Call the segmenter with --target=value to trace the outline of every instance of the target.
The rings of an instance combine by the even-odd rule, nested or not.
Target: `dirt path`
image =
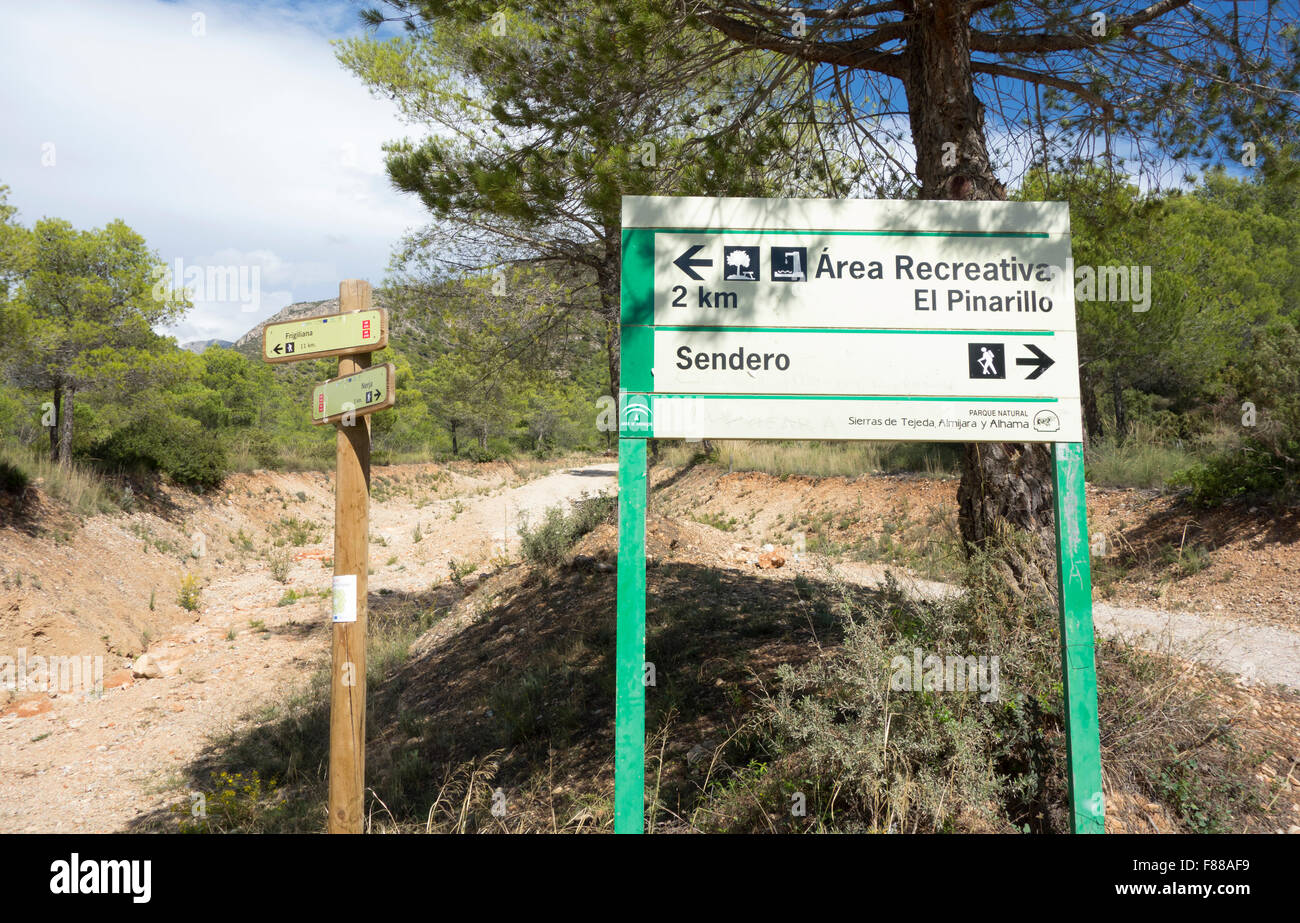
[[[1261,682],[1276,683],[1300,690],[1300,634],[1280,628],[1180,611],[1164,611],[1094,602],[1094,628],[1101,637],[1119,637],[1144,649],[1166,651],[1240,676],[1245,683]],[[829,564],[832,571],[847,582],[875,588],[883,583],[886,566],[845,562]],[[938,599],[961,592],[955,586],[913,576],[897,568],[888,568],[908,591],[929,599]]]
[[[1246,682],[1278,683],[1300,690],[1300,611],[1293,592],[1300,563],[1300,537],[1294,513],[1233,508],[1192,516],[1170,498],[1149,492],[1088,487],[1089,520],[1093,533],[1109,535],[1113,556],[1094,558],[1095,627],[1102,636],[1121,636],[1144,648],[1162,650],[1236,674]],[[933,598],[957,591],[942,571],[929,580],[922,578],[928,552],[939,547],[952,557],[929,562],[951,567],[956,558],[955,480],[904,476],[783,478],[752,472],[727,472],[705,466],[686,472],[656,471],[657,483],[671,486],[651,493],[662,514],[724,529],[714,535],[720,547],[757,549],[771,543],[788,558],[803,534],[809,548],[825,553],[804,555],[806,563],[822,569],[830,561],[847,582],[878,586],[887,567],[918,593]],[[1136,550],[1117,577],[1113,549]],[[724,554],[720,559],[729,562],[738,555]]]
[[[1300,634],[1280,628],[1241,622],[1234,623],[1189,612],[1167,612],[1097,603],[1093,606],[1096,631],[1103,636],[1119,636],[1147,649],[1167,649],[1241,677],[1243,681],[1279,683],[1294,689],[1300,689]]]
[[[214,568],[195,620],[150,643],[148,652],[165,675],[132,681],[120,658],[105,656],[105,693],[32,697],[27,712],[0,717],[0,832],[110,832],[123,829],[132,818],[167,804],[186,803],[180,770],[202,752],[214,735],[239,725],[259,706],[272,703],[301,684],[328,655],[328,569],[323,566],[332,546],[331,488],[321,475],[265,475],[246,479],[211,504],[224,515],[220,526],[253,531],[255,524],[230,511],[237,503],[271,511],[263,525],[297,498],[294,512],[319,526],[319,540],[298,549],[285,582],[276,581],[266,560],[229,559]],[[371,595],[386,591],[423,591],[448,576],[452,561],[465,570],[518,549],[517,526],[524,515],[535,521],[547,507],[613,488],[616,463],[562,469],[512,488],[466,479],[437,482],[432,490],[418,478],[375,478],[371,519]],[[221,544],[216,520],[203,511],[213,547]],[[79,555],[95,555],[94,548],[80,547]]]

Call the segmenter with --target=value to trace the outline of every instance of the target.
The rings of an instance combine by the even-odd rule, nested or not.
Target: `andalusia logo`
[[[652,412],[648,397],[644,395],[625,396],[621,417],[621,432],[625,434],[638,434],[651,432],[652,426]]]

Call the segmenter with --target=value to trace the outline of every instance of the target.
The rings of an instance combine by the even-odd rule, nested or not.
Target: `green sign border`
[[[653,438],[653,398],[653,381],[654,236],[659,230],[692,233],[725,233],[729,229],[623,228],[622,237],[620,396],[616,673],[615,684],[615,833],[635,834],[645,832],[645,683],[646,571],[645,544],[647,497],[646,439]],[[1052,443],[1059,627],[1066,723],[1067,771],[1072,830],[1076,833],[1104,833],[1104,814],[1095,667],[1095,651],[1082,444]],[[1049,237],[1041,232],[826,231],[766,229],[745,229],[745,233],[794,234],[874,234],[898,236]],[[643,406],[650,421],[640,425],[627,425],[625,414]],[[815,397],[785,394],[787,398]],[[1014,398],[990,401],[1024,401]]]

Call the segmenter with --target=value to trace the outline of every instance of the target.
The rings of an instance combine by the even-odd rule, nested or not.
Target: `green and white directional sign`
[[[618,597],[615,689],[615,831],[643,832],[645,819],[646,440],[651,437],[917,440],[972,442],[1051,442],[1054,470],[1058,589],[1072,827],[1078,833],[1104,831],[1076,336],[1067,204],[1037,203],[627,197],[623,198]]]
[[[387,312],[382,309],[367,310],[324,315],[267,325],[263,331],[263,356],[265,361],[273,363],[316,359],[332,356],[378,351],[387,345],[388,335]]]
[[[390,362],[365,369],[359,372],[330,380],[317,385],[313,391],[311,412],[313,424],[324,424],[337,422],[350,413],[360,416],[393,406],[395,397],[394,386],[395,367]]]
[[[622,320],[624,367],[623,435],[700,438],[912,439],[934,441],[1080,441],[1082,430],[1072,283],[1066,271],[1069,257],[1068,208],[1064,203],[903,202],[625,197]]]

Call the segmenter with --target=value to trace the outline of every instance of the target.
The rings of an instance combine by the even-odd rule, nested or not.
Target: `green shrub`
[[[988,577],[982,574],[963,598],[937,604],[908,596],[890,576],[877,598],[843,588],[836,605],[845,623],[843,642],[830,655],[798,668],[782,666],[780,691],[766,701],[766,734],[777,763],[771,784],[792,783],[807,796],[808,822],[824,828],[885,832],[1008,831],[1012,829],[1063,830],[1063,754],[1043,744],[1052,738],[1060,751],[1062,720],[1053,612],[1030,603],[1008,609],[1004,596],[983,593]],[[914,664],[917,650],[924,656],[987,658],[984,678],[997,678],[990,689],[898,691],[892,686],[902,663]]]
[[[0,493],[7,493],[16,495],[24,492],[30,484],[29,478],[25,471],[8,461],[0,460]]]
[[[1208,507],[1239,497],[1255,497],[1283,503],[1295,501],[1300,493],[1300,438],[1290,446],[1290,458],[1280,457],[1250,439],[1237,448],[1222,453],[1181,473],[1173,482],[1191,487],[1191,501],[1199,506]]]
[[[717,756],[718,768],[691,820],[702,829],[747,832],[772,829],[880,832],[1065,832],[1069,825],[1061,667],[1054,606],[1008,595],[999,560],[1006,550],[987,549],[972,559],[962,596],[929,602],[904,592],[890,577],[879,592],[850,587],[819,588],[804,580],[800,594],[810,606],[826,605],[843,629],[843,640],[800,666],[781,666],[778,684],[761,699],[761,709]],[[1103,641],[1097,648],[1098,692],[1104,766],[1125,788],[1167,805],[1189,830],[1240,830],[1243,819],[1259,812],[1262,803],[1248,755],[1226,739],[1223,723],[1209,695],[1187,690],[1186,666],[1175,659]],[[897,687],[899,664],[913,662],[917,650],[924,656],[957,657],[998,657],[998,667],[977,677],[982,681],[996,676],[996,697],[977,689]],[[772,809],[802,795],[804,814]]]
[[[1236,399],[1229,409],[1242,431],[1238,444],[1187,470],[1177,480],[1191,487],[1193,502],[1205,507],[1238,497],[1253,497],[1280,502],[1293,502],[1300,497],[1300,331],[1291,320],[1278,319],[1271,323],[1244,354],[1240,365],[1231,370],[1228,376]]]
[[[500,457],[500,453],[496,452],[490,447],[485,448],[476,443],[472,443],[463,451],[463,456],[472,461],[480,463],[492,461]]]
[[[534,529],[526,522],[520,525],[519,532],[522,542],[521,550],[525,559],[537,566],[556,566],[560,565],[576,541],[613,515],[616,505],[616,497],[599,496],[575,502],[572,511],[566,515],[562,506],[551,507],[547,509],[540,524]]]
[[[133,470],[143,469],[163,472],[179,483],[194,487],[209,488],[219,484],[228,471],[227,451],[220,438],[192,419],[175,415],[153,414],[139,419],[114,433],[94,447],[93,454],[106,464]]]
[[[281,547],[287,544],[296,547],[305,546],[320,541],[323,534],[320,526],[311,520],[295,516],[284,516],[270,526],[269,531],[272,537],[273,543],[276,547]]]

